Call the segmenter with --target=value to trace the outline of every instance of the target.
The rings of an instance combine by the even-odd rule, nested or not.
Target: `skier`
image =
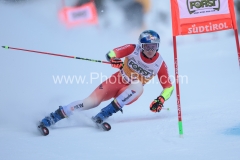
[[[75,101],[67,105],[61,106],[54,112],[50,113],[50,115],[42,119],[41,123],[43,126],[48,127],[54,124],[60,120],[68,117],[72,115],[74,111],[79,110],[79,111],[86,110],[96,107],[102,102],[110,99],[114,97],[114,100],[100,111],[96,116],[92,117],[92,120],[97,124],[102,124],[106,118],[119,111],[122,111],[123,105],[128,105],[132,103],[138,99],[141,95],[143,91],[143,86],[156,75],[157,75],[160,83],[163,89],[159,96],[150,104],[150,110],[153,112],[160,112],[162,108],[165,101],[169,99],[172,93],[174,88],[171,83],[168,73],[166,64],[161,56],[158,52],[160,40],[159,35],[155,31],[151,30],[146,30],[139,35],[139,44],[129,44],[113,49],[106,54],[107,61],[111,62],[112,67],[120,69],[119,71],[115,73],[109,78],[98,86],[88,97],[82,100]],[[125,58],[123,63],[120,58]]]

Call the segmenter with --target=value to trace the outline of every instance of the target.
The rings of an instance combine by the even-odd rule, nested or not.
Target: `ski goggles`
[[[143,47],[142,47],[144,51],[156,51],[158,48],[158,44],[156,43],[151,43],[149,44],[143,44]]]

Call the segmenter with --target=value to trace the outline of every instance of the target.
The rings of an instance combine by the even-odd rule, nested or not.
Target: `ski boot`
[[[108,123],[103,121],[114,113],[118,112],[120,109],[122,113],[122,111],[121,107],[119,107],[113,100],[109,105],[102,109],[101,108],[101,112],[99,112],[96,116],[92,117],[93,122],[100,128],[101,128],[105,131],[109,131],[111,129],[111,125]]]
[[[41,121],[39,126],[38,127],[41,131],[43,135],[48,135],[49,133],[49,131],[47,127],[51,127],[49,126],[53,125],[60,120],[65,118],[67,117],[66,114],[65,114],[63,109],[62,106],[59,106],[59,110],[58,108],[55,112],[50,113],[50,115],[46,117]]]

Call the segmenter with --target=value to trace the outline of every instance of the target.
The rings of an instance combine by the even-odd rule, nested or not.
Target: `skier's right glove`
[[[165,101],[163,97],[162,96],[158,96],[150,105],[150,110],[153,112],[160,112],[163,106],[164,101]]]
[[[123,67],[123,63],[121,59],[119,58],[114,57],[110,59],[111,65],[112,67],[120,69]]]

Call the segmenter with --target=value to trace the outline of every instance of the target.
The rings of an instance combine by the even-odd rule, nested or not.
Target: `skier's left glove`
[[[150,110],[153,112],[160,112],[163,106],[163,104],[165,101],[165,100],[162,96],[158,96],[150,105]]]
[[[111,65],[112,67],[120,69],[123,67],[123,63],[121,59],[119,58],[114,57],[110,59]]]

